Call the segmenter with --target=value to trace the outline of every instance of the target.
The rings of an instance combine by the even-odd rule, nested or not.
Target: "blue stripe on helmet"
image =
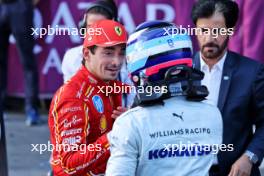
[[[192,52],[190,51],[182,51],[178,52],[162,56],[163,55],[159,56],[149,59],[148,60],[146,63],[145,68],[149,67],[162,63],[167,62],[173,60],[184,58],[191,58],[192,56]]]
[[[190,37],[187,35],[178,35],[173,37],[171,36],[166,36],[166,37],[164,36],[152,39],[145,42],[143,46],[145,47],[141,49],[148,49],[156,46],[159,45],[159,46],[164,44],[168,44],[168,40],[172,40],[173,42],[182,41],[190,41]],[[136,45],[137,44],[132,44],[134,45],[128,45],[126,50],[126,54],[128,55],[135,49]]]

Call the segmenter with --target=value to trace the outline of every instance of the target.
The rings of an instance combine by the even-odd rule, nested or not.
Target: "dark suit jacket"
[[[4,126],[3,115],[1,110],[1,106],[0,109],[0,175],[2,176],[6,176],[8,175],[7,168],[7,161],[6,154],[7,156],[6,149],[5,139]]]
[[[263,158],[264,152],[264,65],[235,53],[228,51],[224,65],[222,77],[219,94],[218,107],[222,114],[224,126],[223,139],[223,143],[227,145],[232,143],[234,147],[234,151],[220,152],[218,156],[219,165],[221,170],[221,175],[224,176],[228,175],[232,165],[246,150],[248,150],[256,154],[260,163]],[[253,166],[252,173],[251,175],[260,176],[258,167],[259,163]],[[200,69],[200,65],[199,52],[194,59],[195,68]],[[256,130],[253,135],[252,124],[256,124]]]

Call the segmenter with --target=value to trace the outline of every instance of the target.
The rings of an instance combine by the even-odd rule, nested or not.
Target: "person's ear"
[[[89,62],[90,58],[90,52],[91,52],[88,48],[84,47],[83,50],[83,56],[84,60]]]

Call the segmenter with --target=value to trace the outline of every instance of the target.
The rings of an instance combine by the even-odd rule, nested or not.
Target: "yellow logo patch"
[[[119,26],[116,26],[115,29],[116,34],[119,36],[121,36],[123,31],[122,30]]]
[[[105,115],[102,115],[101,119],[100,120],[100,127],[101,133],[104,133],[107,129],[107,121]]]

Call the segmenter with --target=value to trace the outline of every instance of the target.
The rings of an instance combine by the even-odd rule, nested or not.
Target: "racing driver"
[[[144,23],[137,27],[136,32],[130,35],[127,44],[127,49],[126,53],[128,61],[128,70],[131,74],[132,79],[136,85],[153,88],[152,95],[147,95],[143,92],[138,92],[139,106],[129,110],[125,113],[118,117],[114,124],[112,131],[108,135],[111,146],[111,155],[107,165],[106,176],[206,176],[216,159],[216,154],[222,141],[223,124],[220,112],[216,107],[201,101],[209,94],[205,86],[195,85],[194,81],[201,80],[204,76],[202,72],[192,68],[192,43],[190,38],[187,34],[181,33],[174,33],[177,29],[176,25],[162,21],[152,21]]]
[[[127,34],[124,27],[120,23],[110,20],[102,20],[96,22],[89,27],[83,45],[83,59],[82,66],[76,74],[69,81],[59,88],[53,98],[50,108],[48,122],[51,135],[51,142],[54,148],[52,152],[51,162],[53,174],[57,176],[78,176],[103,175],[106,168],[106,163],[110,155],[109,148],[109,144],[106,135],[112,128],[114,120],[111,116],[113,115],[113,111],[121,107],[122,101],[122,93],[106,92],[108,86],[119,85],[123,85],[116,80],[125,57],[125,51],[127,38]]]

